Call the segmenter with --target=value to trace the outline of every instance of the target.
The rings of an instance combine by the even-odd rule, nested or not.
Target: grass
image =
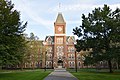
[[[1,72],[0,73],[0,80],[42,80],[52,71],[48,71],[48,69],[45,73],[44,70],[39,70],[41,69],[37,70],[33,70],[21,71],[11,71],[3,72],[5,71]]]
[[[69,71],[76,77],[80,80],[120,80],[120,71],[117,71],[113,73],[109,73],[108,70],[101,70],[97,71],[94,69],[81,69],[80,71],[79,69],[77,73],[72,70],[73,71],[69,70],[67,71]]]

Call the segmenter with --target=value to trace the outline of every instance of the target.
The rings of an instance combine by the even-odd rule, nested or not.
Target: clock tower
[[[66,22],[65,22],[63,17],[62,14],[63,13],[58,13],[57,19],[56,20],[54,24],[55,34],[55,35],[60,34],[65,34],[66,32],[65,33],[66,29],[65,31],[66,27]]]
[[[66,21],[65,23],[64,19],[62,15],[62,13],[58,13],[58,15],[56,21],[54,23],[54,54],[53,59],[55,68],[56,67],[61,67],[59,66],[64,67],[65,67],[66,59],[65,61],[66,54],[67,56],[66,47]]]

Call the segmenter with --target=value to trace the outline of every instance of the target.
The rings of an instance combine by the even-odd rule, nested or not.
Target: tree
[[[4,67],[10,66],[14,66],[21,63],[21,59],[23,58],[24,52],[25,42],[25,38],[23,37],[23,33],[25,30],[27,23],[27,21],[23,26],[22,23],[24,23],[20,21],[20,13],[16,10],[14,8],[14,4],[11,3],[13,2],[6,0],[0,0],[0,57],[1,65]]]
[[[41,46],[41,41],[38,40],[38,37],[34,35],[34,33],[30,33],[29,43],[28,44],[30,47],[31,50],[30,50],[31,62],[32,62],[32,69],[34,69],[35,68],[35,66],[38,61],[38,64],[37,65],[39,67],[39,63],[40,61],[39,61],[39,58],[40,58],[39,56],[40,56],[40,49],[41,47],[40,46]],[[38,58],[39,57],[39,58]]]
[[[85,45],[84,49],[91,48],[92,48],[93,52],[92,53],[93,58],[92,59],[94,58],[95,60],[93,61],[100,61],[107,60],[109,65],[110,72],[112,72],[112,66],[111,61],[114,59],[119,59],[120,53],[119,55],[120,51],[120,9],[118,8],[114,11],[113,11],[109,8],[110,7],[106,5],[105,4],[103,8],[98,7],[100,8],[96,8],[92,11],[93,12],[88,14],[88,17],[86,17],[83,13],[82,17],[83,21],[82,19],[82,25],[79,27],[77,27],[74,29],[73,30],[74,35],[78,35],[76,36],[81,37],[83,38],[81,40],[77,40],[79,41],[83,40],[83,45]],[[77,44],[78,46],[80,45],[78,44]]]

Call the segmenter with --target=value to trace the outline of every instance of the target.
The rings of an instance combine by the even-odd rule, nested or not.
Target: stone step
[[[63,72],[67,70],[63,69],[61,70],[53,70],[56,72]]]
[[[62,66],[58,66],[58,68],[62,68]]]
[[[63,72],[61,71],[66,71],[66,69],[64,68],[55,68],[54,71]]]
[[[58,68],[60,67],[58,67],[54,68],[57,69],[66,69],[62,67]]]

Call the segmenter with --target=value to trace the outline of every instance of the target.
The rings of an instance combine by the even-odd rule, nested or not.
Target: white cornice
[[[66,34],[55,34],[55,36],[66,36]]]

